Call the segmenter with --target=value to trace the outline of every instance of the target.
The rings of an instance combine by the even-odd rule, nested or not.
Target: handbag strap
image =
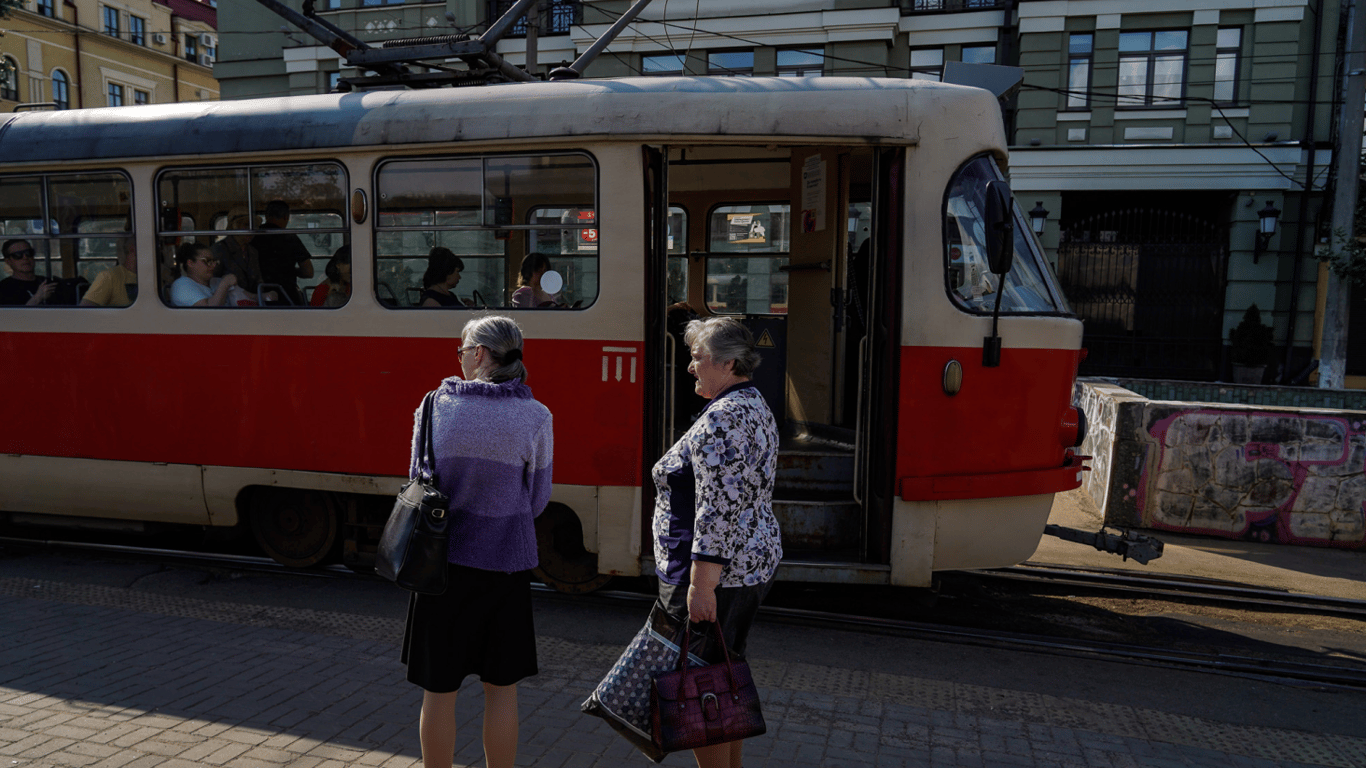
[[[434,419],[433,410],[436,390],[432,390],[425,396],[422,407],[421,420],[421,431],[422,451],[418,464],[418,474],[423,483],[429,485],[434,485],[436,481],[434,440],[433,439],[433,423]]]
[[[711,622],[718,639],[727,671],[727,676],[732,696],[738,693],[738,687],[736,683],[731,660],[725,641],[724,634],[719,621]],[[685,691],[689,666],[687,662],[691,632],[690,628],[691,622],[685,619],[684,624],[684,634],[679,661],[679,671],[681,675],[681,685]]]

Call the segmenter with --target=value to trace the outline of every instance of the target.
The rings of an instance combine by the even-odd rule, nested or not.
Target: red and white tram
[[[562,589],[592,589],[609,575],[650,573],[648,468],[703,405],[688,383],[677,320],[684,312],[739,314],[755,331],[765,355],[758,382],[784,427],[777,509],[786,539],[782,578],[921,586],[935,570],[1006,565],[1032,555],[1056,493],[1079,486],[1078,418],[1070,403],[1082,336],[1017,205],[993,208],[1008,158],[997,103],[987,91],[911,80],[848,79],[668,78],[584,81],[0,115],[0,230],[37,250],[37,273],[67,280],[77,295],[132,239],[137,251],[135,299],[129,307],[0,306],[0,385],[7,399],[0,436],[0,507],[6,523],[139,521],[249,527],[272,557],[305,566],[335,557],[363,566],[406,469],[413,410],[423,393],[454,372],[459,330],[474,311],[508,312],[524,327],[531,388],[556,416],[555,491],[540,528],[544,577]],[[350,246],[353,290],[344,306],[175,307],[168,300],[170,253],[185,240],[216,244],[259,236],[270,200],[290,203],[289,226],[314,256],[316,284],[330,255]],[[521,260],[532,251],[545,253],[565,283],[558,308],[510,309]],[[447,247],[465,264],[455,292],[467,307],[418,307],[428,253]],[[1002,278],[989,270],[989,240],[1000,231],[1013,238],[1014,263]],[[999,302],[1000,365],[982,364]]]

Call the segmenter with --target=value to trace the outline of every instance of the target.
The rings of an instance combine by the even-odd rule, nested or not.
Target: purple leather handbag
[[[667,752],[691,749],[757,736],[767,732],[757,690],[746,661],[731,661],[720,624],[713,624],[725,662],[701,667],[687,667],[690,630],[685,629],[678,669],[658,675],[653,680],[651,695],[652,734],[655,744]]]

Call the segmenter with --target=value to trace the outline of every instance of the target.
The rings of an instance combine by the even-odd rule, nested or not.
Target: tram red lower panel
[[[1022,484],[1020,494],[1011,493],[1007,474],[1023,480],[1032,477],[1030,470],[1047,470],[1064,465],[1063,423],[1071,403],[1072,390],[1080,354],[1078,350],[1040,349],[1003,349],[1000,367],[983,368],[981,348],[905,347],[901,349],[901,398],[898,426],[897,476],[901,488],[928,486],[925,482],[907,484],[907,479],[994,475],[1002,476],[990,495],[1027,495],[1024,491],[1037,485],[1037,478]],[[943,374],[949,361],[956,360],[963,366],[962,388],[955,396],[944,393]],[[939,482],[934,498],[972,498],[970,487],[955,495],[952,483]]]
[[[9,396],[0,442],[1,453],[385,475],[406,475],[413,414],[423,395],[445,377],[458,373],[458,339],[337,337],[196,336],[153,334],[0,333],[0,385]],[[527,340],[525,349],[532,390],[555,416],[555,482],[591,485],[638,485],[641,481],[643,346],[619,341]]]

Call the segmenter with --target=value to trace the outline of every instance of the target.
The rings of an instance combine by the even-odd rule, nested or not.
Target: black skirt
[[[477,675],[481,681],[495,685],[511,685],[538,672],[530,588],[531,572],[501,573],[450,564],[448,589],[441,595],[411,595],[401,659],[407,667],[407,679],[428,691],[439,693],[457,691],[467,675]]]

